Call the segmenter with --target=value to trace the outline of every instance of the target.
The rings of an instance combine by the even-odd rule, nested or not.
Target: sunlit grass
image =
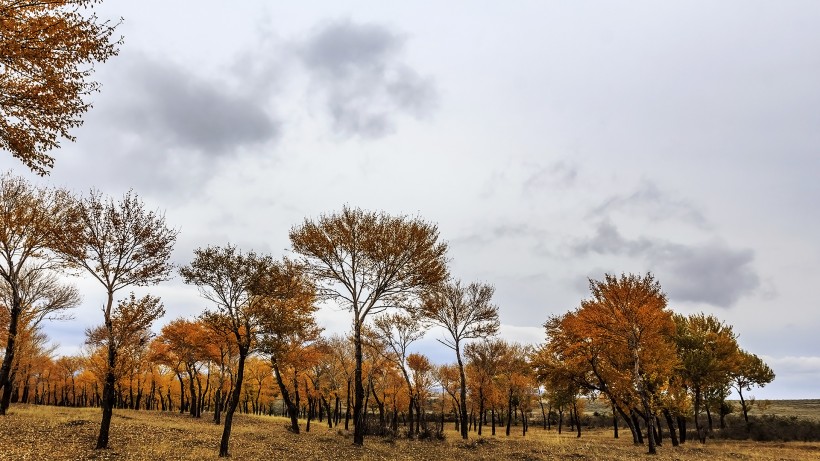
[[[311,433],[293,434],[286,430],[288,420],[276,417],[237,415],[231,441],[231,460],[279,459],[316,460],[549,460],[554,459],[611,460],[629,460],[646,457],[646,446],[634,446],[627,431],[616,441],[610,430],[586,430],[579,440],[571,430],[559,436],[555,429],[548,432],[533,426],[525,437],[521,435],[521,427],[514,427],[510,437],[504,436],[504,428],[498,428],[496,436],[491,437],[489,427],[481,439],[472,432],[468,441],[463,442],[451,424],[447,424],[445,441],[425,441],[368,437],[363,448],[352,446],[352,434],[336,428],[329,429],[325,423],[312,422]],[[176,413],[115,410],[110,438],[110,450],[93,450],[101,416],[100,409],[13,405],[8,416],[0,418],[0,431],[3,435],[0,460],[83,460],[87,459],[148,460],[216,460],[222,427],[212,423],[210,413],[198,419]],[[656,459],[667,460],[736,460],[797,460],[820,459],[820,443],[765,443],[710,440],[704,445],[690,442],[674,449],[666,438]]]

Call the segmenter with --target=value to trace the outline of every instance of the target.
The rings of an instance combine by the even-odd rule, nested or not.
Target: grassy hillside
[[[567,430],[561,436],[534,427],[524,439],[518,432],[509,438],[502,435],[480,439],[472,434],[469,442],[462,442],[454,431],[448,431],[445,441],[388,440],[377,437],[367,438],[363,448],[353,447],[350,434],[314,422],[310,433],[292,434],[285,429],[286,421],[282,418],[238,415],[235,421],[231,447],[232,460],[282,459],[313,460],[450,460],[513,460],[584,459],[629,460],[644,456],[646,447],[633,446],[629,437],[613,440],[609,430],[587,431],[580,440]],[[100,410],[14,405],[7,417],[0,417],[0,428],[3,438],[0,460],[46,459],[55,460],[217,460],[217,448],[221,430],[206,417],[200,420],[174,413],[116,410],[112,425],[111,450],[93,451],[100,418]],[[710,440],[706,445],[691,443],[675,448],[671,447],[667,439],[655,460],[737,460],[797,460],[820,459],[820,443],[763,443]]]

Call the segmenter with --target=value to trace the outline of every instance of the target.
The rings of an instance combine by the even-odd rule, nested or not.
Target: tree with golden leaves
[[[99,350],[109,359],[112,354],[116,359],[114,366],[106,360],[103,365],[103,405],[105,405],[105,390],[109,385],[112,390],[123,377],[138,365],[147,349],[153,334],[150,329],[151,325],[165,314],[164,306],[159,298],[147,295],[138,299],[132,291],[127,298],[119,301],[111,313],[109,323],[86,330],[86,343],[94,349]],[[111,374],[114,376],[113,382],[109,382]]]
[[[491,285],[474,282],[464,286],[459,281],[444,284],[426,293],[421,304],[421,315],[447,330],[449,336],[438,341],[456,352],[460,381],[460,410],[459,415],[461,419],[460,429],[462,438],[467,440],[468,436],[466,397],[467,386],[462,355],[462,345],[468,340],[487,337],[495,335],[499,329],[498,307],[491,302],[495,290]]]
[[[96,449],[108,448],[108,438],[115,397],[116,334],[112,315],[114,304],[114,294],[125,287],[153,285],[169,279],[173,268],[170,257],[178,232],[167,227],[164,215],[146,210],[143,203],[133,191],[128,191],[119,202],[92,189],[89,195],[76,201],[73,212],[74,223],[67,225],[70,233],[59,248],[62,255],[70,264],[85,271],[102,284],[106,291],[107,299],[103,307],[104,321],[103,327],[108,337],[105,342],[108,348],[107,357],[108,369],[103,389],[102,421]]]
[[[738,365],[732,376],[732,385],[737,392],[740,399],[747,431],[751,430],[748,415],[748,410],[754,403],[754,399],[745,399],[743,395],[743,390],[751,391],[752,386],[763,387],[774,380],[775,376],[774,372],[761,358],[756,355],[744,350],[739,350]]]
[[[232,427],[233,417],[242,395],[242,387],[246,359],[256,345],[257,335],[259,327],[257,311],[268,297],[276,295],[277,285],[266,278],[275,270],[276,265],[271,257],[253,252],[244,252],[229,244],[224,247],[212,246],[196,249],[193,261],[179,271],[185,283],[196,285],[204,298],[216,304],[219,315],[227,325],[228,330],[235,341],[239,356],[233,391],[225,415],[225,421],[219,451],[219,457],[229,457],[229,441]]]
[[[0,415],[4,415],[8,406],[11,387],[12,364],[15,356],[17,336],[21,321],[24,317],[37,316],[37,310],[46,315],[43,309],[31,304],[41,302],[45,282],[49,280],[49,297],[65,296],[64,300],[45,310],[57,310],[77,304],[78,296],[75,290],[66,287],[61,295],[57,293],[59,284],[49,278],[48,273],[63,266],[53,250],[71,238],[63,232],[72,220],[69,212],[71,203],[68,193],[62,190],[37,187],[20,177],[5,173],[0,176],[0,281],[3,300],[8,312],[6,350],[0,370],[0,385],[3,389],[3,397],[0,403]]]
[[[48,152],[58,147],[60,138],[75,140],[68,130],[82,125],[82,115],[92,107],[86,96],[99,90],[100,84],[91,80],[95,63],[104,61],[117,54],[121,40],[113,36],[118,23],[99,19],[90,9],[101,0],[1,0],[0,5],[0,148],[10,153],[38,175],[47,175],[55,162]]]
[[[400,371],[405,382],[408,398],[408,417],[411,427],[413,426],[414,391],[407,365],[408,346],[422,337],[425,332],[420,318],[417,313],[397,313],[384,314],[374,319],[374,332],[386,346],[387,356]]]
[[[499,339],[485,338],[484,340],[467,344],[464,349],[464,353],[467,360],[467,370],[472,377],[469,385],[474,391],[479,408],[479,418],[477,432],[481,437],[486,411],[486,404],[494,392],[496,378],[502,369],[503,361],[511,345],[504,341]],[[495,420],[494,410],[492,416]]]
[[[655,423],[659,406],[656,396],[677,365],[676,349],[672,337],[675,327],[671,311],[667,309],[667,300],[658,281],[649,272],[643,276],[632,274],[617,276],[606,274],[603,281],[589,280],[592,298],[581,301],[581,306],[576,312],[582,337],[596,338],[593,340],[607,346],[602,349],[603,360],[607,361],[613,374],[630,383],[624,398],[634,401],[646,423],[649,453],[656,454]]]
[[[283,400],[287,406],[293,432],[299,434],[298,415],[298,402],[294,402],[283,377],[283,370],[289,365],[308,366],[309,345],[319,339],[321,328],[317,325],[314,317],[316,310],[316,288],[303,267],[288,259],[271,265],[261,278],[256,287],[255,293],[259,300],[254,306],[252,312],[258,325],[260,350],[269,356],[273,372]],[[298,391],[298,383],[294,383],[293,391]]]
[[[291,229],[290,235],[293,251],[303,256],[308,270],[322,286],[320,292],[323,297],[336,301],[351,311],[355,354],[354,444],[362,445],[364,440],[363,407],[365,392],[362,376],[362,330],[369,315],[400,304],[406,297],[419,295],[446,280],[446,243],[439,242],[437,226],[417,218],[389,215],[383,212],[370,212],[345,206],[339,213],[320,216],[317,220],[306,219],[302,224]]]

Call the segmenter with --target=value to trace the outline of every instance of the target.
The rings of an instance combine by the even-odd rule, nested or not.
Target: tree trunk
[[[466,377],[460,351],[459,341],[455,341],[455,346],[457,358],[457,363],[459,368],[460,382],[461,387],[460,390],[460,409],[461,431],[461,436],[465,441],[468,437],[467,414],[467,407],[466,400],[467,396],[466,385]]]
[[[300,431],[298,421],[298,409],[291,400],[289,392],[282,379],[277,360],[272,358],[272,365],[274,373],[283,401],[286,406],[291,422],[291,431],[299,435]]]
[[[750,429],[748,414],[748,408],[746,404],[745,400],[742,394],[742,386],[738,386],[740,387],[737,387],[738,393],[740,400],[746,426],[747,433],[748,431],[749,433]]]
[[[614,403],[612,403],[613,423],[614,438],[617,439],[619,438],[618,427],[618,415],[617,415]]]
[[[239,346],[239,359],[235,386],[232,394],[230,403],[225,414],[225,422],[220,445],[219,457],[225,457],[229,456],[229,442],[232,426],[232,420],[241,396],[241,389],[244,372],[245,360],[248,353],[248,347]]]
[[[19,319],[22,309],[22,303],[16,283],[11,285],[12,297],[12,305],[10,311],[6,349],[3,361],[0,367],[0,386],[4,389],[0,398],[0,415],[5,415],[10,404],[11,390],[11,370],[15,353],[18,330]]]
[[[667,425],[669,429],[671,441],[673,446],[679,446],[679,442],[677,437],[676,428],[675,430],[673,419],[669,410],[664,408],[663,412]]]
[[[115,401],[115,395],[114,388],[116,380],[115,371],[116,362],[117,346],[114,342],[113,324],[111,318],[111,310],[113,303],[113,291],[109,290],[108,294],[107,305],[105,312],[105,326],[108,336],[107,367],[104,384],[102,404],[102,420],[95,449],[103,449],[108,448],[109,434],[111,420],[113,413],[113,408]]]
[[[354,379],[355,393],[353,416],[354,424],[354,436],[353,443],[362,447],[364,439],[364,421],[363,404],[365,396],[365,392],[362,379],[362,366],[363,358],[361,333],[362,323],[359,317],[358,306],[355,310],[354,331],[355,365]]]
[[[581,438],[581,423],[577,408],[577,402],[573,400],[573,409],[575,416],[576,422],[577,438]]]
[[[677,418],[678,428],[680,436],[680,443],[683,444],[686,442],[687,437],[686,430],[687,422],[686,418],[682,416],[678,416]]]

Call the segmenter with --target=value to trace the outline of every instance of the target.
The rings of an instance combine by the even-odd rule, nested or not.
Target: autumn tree
[[[294,252],[302,255],[309,272],[322,286],[320,293],[327,299],[335,300],[353,313],[353,337],[355,352],[354,384],[355,388],[354,411],[354,444],[362,445],[364,438],[363,416],[362,411],[365,393],[362,377],[362,330],[369,315],[397,305],[405,298],[418,295],[444,281],[447,275],[445,256],[447,245],[438,241],[437,227],[421,219],[353,209],[346,206],[338,213],[320,216],[316,221],[306,219],[303,224],[290,229],[290,238]]]
[[[407,365],[410,370],[410,374],[413,384],[414,394],[413,401],[415,404],[418,422],[416,429],[417,434],[421,430],[427,431],[427,424],[425,403],[435,380],[434,372],[434,366],[427,357],[422,354],[416,353],[410,353],[407,358]]]
[[[591,298],[581,301],[581,307],[556,324],[560,328],[566,328],[569,335],[564,340],[581,350],[593,353],[586,358],[598,361],[596,378],[605,377],[598,382],[618,406],[623,405],[631,409],[641,409],[637,412],[646,422],[649,454],[656,454],[656,413],[659,408],[657,396],[664,388],[677,364],[677,358],[672,338],[675,328],[671,312],[667,308],[666,296],[662,291],[660,285],[650,273],[642,276],[632,274],[617,276],[606,274],[603,281],[589,279]],[[633,420],[633,433],[636,437],[637,420]]]
[[[58,302],[57,283],[50,280],[47,272],[62,267],[53,250],[68,238],[63,231],[71,221],[69,196],[65,191],[36,187],[22,178],[6,173],[0,175],[0,289],[8,314],[5,355],[0,370],[0,387],[4,387],[0,406],[0,415],[4,414],[8,407],[11,388],[12,365],[14,361],[18,331],[22,317],[26,316],[24,309],[29,309],[29,315],[39,315],[30,310],[35,309],[46,315],[48,311],[72,306],[79,300],[75,290],[65,289],[61,295],[70,297],[49,307],[30,305],[45,299],[44,284],[48,283],[49,297]]]
[[[444,284],[425,294],[421,306],[421,314],[435,324],[444,328],[449,336],[438,341],[455,352],[459,371],[460,383],[460,412],[461,423],[460,428],[462,439],[468,439],[467,425],[466,400],[467,386],[462,355],[462,345],[470,339],[483,338],[495,335],[499,329],[498,307],[491,302],[494,290],[491,285],[472,282],[465,286],[459,281]]]
[[[59,138],[74,140],[69,130],[82,124],[81,116],[92,106],[86,97],[99,89],[100,83],[91,80],[95,63],[104,61],[117,54],[121,39],[116,39],[113,34],[119,23],[100,19],[90,10],[100,0],[1,0],[0,5],[0,93],[0,148],[10,153],[38,175],[47,175],[53,166],[54,160],[47,152],[59,147]]]
[[[206,329],[202,322],[180,318],[167,323],[161,330],[159,339],[168,346],[168,351],[175,356],[188,375],[191,404],[189,410],[191,417],[201,417],[201,407],[198,403],[202,400],[201,395],[202,390],[200,382],[198,393],[194,383],[199,381],[200,369],[208,354],[207,349],[207,342],[208,338]]]
[[[751,391],[752,386],[763,387],[774,380],[775,375],[771,368],[758,356],[749,352],[740,349],[738,352],[737,368],[731,373],[732,385],[737,392],[740,400],[745,422],[748,430],[750,428],[748,416],[748,410],[750,406],[750,402],[743,398],[743,390]],[[755,403],[752,399],[751,404]]]
[[[104,385],[102,410],[103,416],[96,448],[107,448],[111,418],[113,413],[116,355],[116,340],[112,312],[115,293],[125,287],[153,285],[169,279],[173,268],[170,257],[178,232],[167,227],[163,214],[146,210],[143,203],[133,191],[126,193],[121,200],[117,201],[92,190],[89,195],[76,201],[73,215],[75,222],[70,225],[70,238],[63,241],[60,250],[63,256],[70,264],[87,272],[105,287],[107,297],[103,310],[104,322],[103,327],[109,336],[105,342],[108,347],[107,359],[108,369]]]
[[[467,370],[472,376],[470,383],[475,392],[479,407],[478,435],[482,435],[482,429],[485,418],[487,402],[494,392],[495,380],[500,371],[506,352],[511,346],[503,340],[486,338],[484,340],[467,344],[464,349],[464,353],[467,360]],[[492,418],[496,418],[493,410]]]
[[[252,313],[258,326],[260,350],[269,356],[274,375],[282,398],[287,406],[293,433],[299,433],[297,403],[291,399],[291,394],[283,377],[283,368],[288,364],[301,364],[305,366],[310,365],[308,346],[319,338],[321,330],[316,323],[314,315],[316,311],[316,288],[303,267],[287,259],[271,264],[261,276],[253,291],[258,301],[253,305]]]
[[[260,282],[273,265],[271,256],[260,255],[254,252],[244,252],[229,244],[224,247],[212,246],[196,249],[193,261],[179,270],[184,282],[198,287],[201,296],[215,304],[218,312],[227,324],[228,329],[232,335],[239,354],[234,386],[229,405],[225,413],[225,419],[219,452],[220,457],[229,457],[229,442],[234,414],[241,398],[245,364],[246,359],[253,349],[258,328],[256,312],[257,304],[264,302],[264,297],[254,294]]]
[[[127,298],[119,301],[111,313],[107,324],[86,330],[86,343],[95,348],[101,350],[109,358],[113,354],[117,361],[112,365],[108,359],[104,362],[102,369],[103,373],[104,387],[109,386],[113,389],[117,382],[135,365],[130,362],[136,354],[134,352],[139,349],[147,349],[153,334],[150,330],[150,326],[165,313],[164,307],[159,298],[148,295],[138,299],[132,291]],[[114,376],[113,382],[109,382],[112,375]]]
[[[736,336],[731,327],[712,315],[698,314],[688,316],[674,315],[675,329],[673,337],[679,359],[678,374],[692,394],[695,425],[701,442],[705,442],[705,434],[700,421],[700,415],[704,402],[704,396],[714,389],[722,392],[730,386],[733,374],[737,371],[739,347],[736,340]]]
[[[408,349],[411,344],[422,337],[425,332],[419,315],[409,312],[401,313],[397,312],[382,315],[375,318],[373,331],[385,345],[388,352],[387,356],[399,370],[405,382],[408,396],[408,418],[412,429],[413,423],[414,391],[407,364]]]

